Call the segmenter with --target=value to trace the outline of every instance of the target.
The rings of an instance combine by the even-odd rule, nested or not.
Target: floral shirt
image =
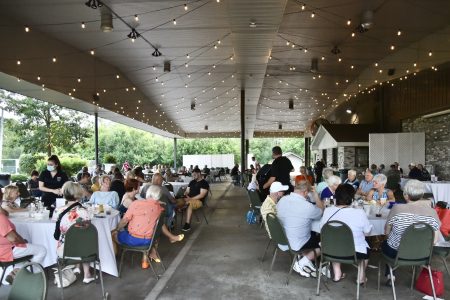
[[[75,224],[80,224],[90,220],[88,210],[83,207],[77,206],[71,210],[64,215],[61,220],[60,225],[60,230],[61,234],[59,239],[57,243],[57,250],[58,256],[62,257],[63,255],[65,236],[66,233],[71,226]],[[63,205],[63,207],[57,208],[54,213],[52,219],[56,221],[61,213],[68,207]]]

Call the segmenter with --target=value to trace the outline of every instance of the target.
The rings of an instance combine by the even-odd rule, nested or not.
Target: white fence
[[[196,164],[201,170],[206,164],[209,168],[213,167],[215,168],[218,167],[226,167],[230,168],[230,169],[234,167],[234,154],[227,154],[211,155],[205,154],[203,155],[183,155],[183,166],[189,167],[191,165],[195,166]]]

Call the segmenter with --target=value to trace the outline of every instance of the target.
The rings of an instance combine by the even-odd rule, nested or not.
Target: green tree
[[[15,134],[14,144],[22,146],[25,153],[30,153],[43,152],[50,156],[54,152],[72,152],[75,145],[83,145],[89,136],[89,131],[83,124],[86,115],[72,110],[63,109],[59,106],[23,96],[14,95],[3,91],[0,96],[4,99],[7,105],[6,110],[14,113],[18,118],[18,122],[12,123],[11,129]]]

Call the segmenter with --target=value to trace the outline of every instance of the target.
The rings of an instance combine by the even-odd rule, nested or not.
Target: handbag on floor
[[[67,266],[61,270],[62,272],[62,276],[63,286],[64,288],[69,286],[76,281],[76,276],[74,272],[73,271],[73,266]],[[57,286],[59,288],[61,287],[60,282],[60,278],[57,269],[53,268],[54,272],[55,278],[54,282]]]
[[[431,285],[429,277],[429,273],[427,268],[422,268],[422,269],[417,279],[416,284],[416,290],[417,290],[428,295],[433,296],[432,288]],[[435,270],[431,270],[432,276],[432,278],[435,290],[436,296],[442,296],[444,293],[444,283],[443,272]]]
[[[256,214],[253,210],[249,210],[246,215],[246,219],[248,224],[256,224],[257,220],[256,219]]]

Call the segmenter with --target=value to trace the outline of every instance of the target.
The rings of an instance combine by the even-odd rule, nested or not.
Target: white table
[[[444,201],[445,202],[450,203],[450,182],[444,181],[433,182],[427,181],[422,182],[425,183],[426,187],[426,191],[427,193],[431,193],[433,194],[434,202],[440,201]],[[401,188],[403,189],[406,183],[409,179],[405,178],[401,178]]]
[[[57,262],[57,254],[56,250],[57,242],[53,236],[55,228],[56,222],[47,218],[41,220],[28,217],[28,212],[10,213],[10,219],[14,224],[18,233],[25,239],[31,243],[44,246],[47,250],[47,254],[43,262],[43,266],[46,267],[53,265]],[[118,277],[117,265],[112,242],[111,231],[116,228],[118,223],[120,220],[119,212],[113,209],[112,213],[104,218],[93,218],[92,223],[97,228],[99,240],[99,252],[102,271],[114,276]]]
[[[372,226],[372,229],[368,236],[374,236],[383,235],[385,234],[385,230],[384,230],[388,215],[390,210],[388,210],[385,206],[381,211],[381,217],[376,217],[376,215],[379,210],[379,208],[375,206],[365,205],[364,206],[364,210],[368,213],[368,217],[369,221]],[[312,222],[312,231],[319,233],[320,233],[320,220],[319,220]]]
[[[174,195],[177,195],[178,190],[183,187],[188,187],[189,183],[190,182],[167,182],[170,183],[173,187],[173,191]]]

